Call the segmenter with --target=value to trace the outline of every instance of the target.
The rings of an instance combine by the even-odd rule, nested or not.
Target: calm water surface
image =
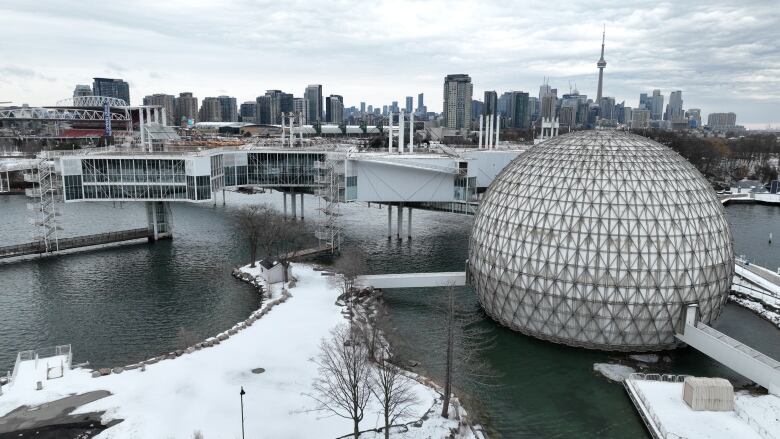
[[[76,361],[88,361],[95,366],[110,366],[135,362],[179,347],[178,331],[183,328],[201,338],[225,330],[257,308],[259,299],[253,289],[229,276],[231,268],[245,262],[248,253],[231,227],[230,213],[245,203],[269,202],[281,207],[280,194],[252,195],[228,194],[227,206],[181,205],[173,206],[174,239],[153,244],[139,244],[12,264],[0,264],[0,370],[11,369],[18,350],[68,343],[73,345]],[[644,429],[621,385],[610,383],[592,372],[593,362],[624,361],[626,356],[568,348],[522,336],[486,320],[480,323],[497,335],[497,345],[483,355],[503,375],[500,388],[470,401],[498,437],[615,437],[647,437]],[[386,210],[348,204],[342,210],[347,245],[359,245],[369,253],[371,272],[453,271],[464,269],[471,218],[454,214],[414,211],[413,241],[386,240]],[[437,377],[441,350],[434,345],[431,330],[436,289],[417,290],[409,289],[385,293],[398,354],[408,360],[420,361],[420,370]],[[735,252],[750,255],[757,263],[774,268],[780,265],[780,244],[770,244],[767,238],[770,231],[780,240],[780,207],[736,205],[726,208],[734,230]],[[74,235],[145,226],[146,218],[142,206],[89,203],[63,206],[63,235]],[[728,305],[715,327],[780,359],[780,330],[738,306]],[[27,241],[32,229],[27,223],[26,199],[21,196],[0,196],[0,245]],[[725,376],[742,383],[741,378],[690,348],[669,353],[662,369],[680,373]],[[306,197],[306,215],[310,224],[316,219],[317,199]],[[466,287],[458,289],[458,299],[476,307],[474,292]],[[468,395],[477,394],[467,387],[459,390]]]

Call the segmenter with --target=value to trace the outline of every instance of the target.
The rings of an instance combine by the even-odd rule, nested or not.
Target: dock
[[[734,411],[694,411],[683,400],[683,385],[684,375],[664,375],[635,373],[624,381],[624,386],[631,400],[637,409],[651,436],[656,439],[703,438],[714,439],[738,437],[742,439],[768,439],[780,437],[780,398],[774,395],[754,395],[744,392],[736,392]]]
[[[61,251],[66,250],[96,246],[153,237],[153,233],[146,227],[120,231],[103,233],[58,239],[57,251]],[[47,253],[45,244],[40,241],[25,243],[0,247],[0,259],[5,259],[17,257]]]

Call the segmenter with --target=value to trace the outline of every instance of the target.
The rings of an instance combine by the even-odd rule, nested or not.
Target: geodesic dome
[[[730,230],[723,207],[704,177],[685,159],[667,147],[643,137],[616,130],[580,131],[559,136],[528,149],[501,171],[487,191],[476,215],[469,244],[469,271],[471,282],[486,313],[502,324],[525,334],[568,345],[607,350],[630,351],[660,350],[676,347],[675,328],[679,326],[684,304],[698,303],[702,322],[708,323],[718,316],[728,294],[734,273],[734,260]]]

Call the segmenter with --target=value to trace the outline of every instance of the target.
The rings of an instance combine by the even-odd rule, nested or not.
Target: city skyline
[[[137,105],[146,94],[191,92],[198,97],[229,95],[241,102],[253,100],[269,89],[280,89],[301,98],[307,84],[323,84],[323,95],[343,95],[346,108],[362,102],[377,107],[421,92],[427,94],[429,111],[442,111],[441,77],[462,72],[472,77],[475,100],[486,90],[526,91],[532,95],[545,76],[560,95],[568,90],[569,82],[591,98],[596,98],[601,34],[605,23],[607,32],[603,94],[636,108],[640,93],[683,91],[686,108],[701,108],[703,118],[710,113],[736,112],[740,122],[751,129],[780,124],[780,55],[770,46],[780,33],[773,25],[780,14],[770,1],[743,5],[695,3],[682,6],[624,2],[595,14],[591,4],[559,5],[554,15],[534,7],[505,9],[495,3],[484,4],[431,2],[413,5],[405,2],[338,8],[307,8],[279,4],[271,13],[256,2],[215,6],[206,3],[152,4],[131,10],[110,4],[97,8],[91,2],[63,5],[51,3],[45,8],[24,4],[0,7],[9,22],[8,31],[25,44],[25,51],[11,43],[0,49],[0,100],[46,106],[71,95],[74,85],[90,83],[93,77],[123,78],[130,84],[131,101]],[[496,25],[484,32],[476,32],[487,21],[471,17],[482,16]],[[342,24],[339,33],[324,25],[330,18]],[[90,32],[101,37],[83,40],[74,29]],[[299,29],[283,39],[277,35],[290,25]],[[262,29],[249,26],[253,20],[264,23]],[[389,35],[377,29],[394,29]],[[752,35],[748,45],[743,35]]]

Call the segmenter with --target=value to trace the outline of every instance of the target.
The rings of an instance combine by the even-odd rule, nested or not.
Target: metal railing
[[[70,368],[72,364],[72,353],[71,344],[66,345],[61,345],[43,348],[35,350],[27,350],[18,352],[13,371],[10,379],[10,383],[14,383],[18,374],[20,368],[20,364],[25,361],[35,361],[34,367],[37,368],[39,360],[52,357],[66,355],[66,359],[63,368],[65,367]],[[47,379],[48,377],[48,369],[47,371]]]

